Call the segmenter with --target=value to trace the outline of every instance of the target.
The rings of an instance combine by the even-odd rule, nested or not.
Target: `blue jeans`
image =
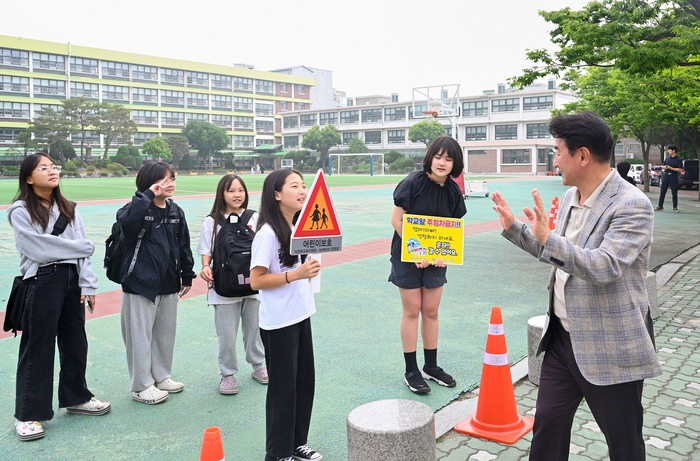
[[[88,389],[85,379],[88,347],[85,326],[84,306],[80,302],[80,288],[78,284],[78,274],[75,265],[51,265],[39,268],[28,290],[22,322],[23,326],[17,370],[15,416],[19,421],[44,421],[52,419],[54,413],[52,405],[55,347],[58,342],[60,365],[58,399],[60,408],[82,404],[94,396]]]

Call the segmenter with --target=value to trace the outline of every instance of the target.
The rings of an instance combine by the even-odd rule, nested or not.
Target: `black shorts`
[[[405,289],[414,289],[423,287],[428,288],[436,288],[441,287],[447,283],[446,274],[446,267],[438,267],[431,265],[423,269],[417,268],[414,262],[403,262],[392,257],[391,260],[391,273],[388,280],[398,287]]]

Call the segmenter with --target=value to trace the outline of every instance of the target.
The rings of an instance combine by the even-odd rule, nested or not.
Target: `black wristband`
[[[288,272],[285,272],[285,279],[287,284],[291,283],[290,282],[288,278]]]

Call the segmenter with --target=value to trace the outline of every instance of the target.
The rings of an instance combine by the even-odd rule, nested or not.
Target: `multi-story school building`
[[[85,97],[97,101],[121,104],[131,110],[132,118],[138,125],[138,131],[131,140],[121,140],[121,144],[132,141],[137,147],[158,134],[165,138],[178,134],[189,120],[206,121],[225,129],[231,138],[229,148],[237,158],[254,157],[254,151],[277,150],[270,147],[282,145],[280,112],[309,109],[311,104],[310,91],[317,79],[276,72],[259,71],[244,65],[224,66],[21,38],[0,35],[0,156],[21,156],[16,138],[35,116],[48,107],[58,109],[60,100],[72,97]],[[93,155],[99,155],[104,144],[99,134],[89,130],[85,137]]]

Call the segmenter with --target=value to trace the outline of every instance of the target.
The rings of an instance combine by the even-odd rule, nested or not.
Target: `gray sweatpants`
[[[256,370],[263,366],[265,358],[263,346],[259,331],[259,300],[251,298],[243,298],[237,303],[214,305],[215,313],[215,326],[218,339],[218,357],[220,373],[223,377],[235,374],[238,370],[238,365],[236,349],[236,344],[239,322],[242,318],[243,343],[246,354],[246,361]]]
[[[126,348],[128,370],[131,380],[131,392],[140,392],[157,382],[161,382],[171,376],[176,332],[178,294],[158,295],[154,303],[145,297],[137,294],[123,293],[121,311],[121,322],[122,334]]]

